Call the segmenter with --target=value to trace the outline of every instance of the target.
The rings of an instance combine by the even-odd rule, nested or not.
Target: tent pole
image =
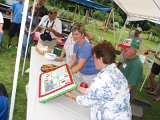
[[[118,43],[119,44],[121,38],[125,28],[126,22],[127,24],[127,18],[122,29],[117,43],[116,46],[116,50],[117,48]]]
[[[150,67],[147,73],[143,82],[141,86],[140,91],[141,92],[146,81],[152,67],[152,65],[150,65]],[[156,55],[158,51],[159,51],[160,47],[160,46],[160,42],[156,51]],[[154,62],[155,59],[155,55],[153,60]]]
[[[29,31],[27,40],[27,44],[26,47],[24,60],[23,64],[22,73],[22,77],[24,74],[25,65],[26,61],[27,53],[29,45],[29,41],[30,37],[31,29],[33,21],[34,12],[35,10],[36,0],[34,0],[33,7],[33,9],[31,17],[32,18],[30,22]]]
[[[24,2],[24,6],[22,19],[20,33],[18,46],[16,59],[15,68],[14,77],[12,90],[11,103],[10,107],[9,120],[12,120],[13,118],[14,107],[16,94],[17,84],[18,80],[18,76],[20,61],[21,53],[23,38],[23,36],[25,28],[26,19],[27,13],[27,9],[25,8],[28,8],[29,2],[29,0],[25,0]]]
[[[108,26],[111,15],[113,11],[113,9],[112,9],[109,14],[105,21],[104,26],[104,31],[108,30]],[[107,18],[108,18],[108,19],[107,20]]]
[[[75,10],[73,16],[72,23],[74,23],[74,19],[76,14],[77,8],[78,10],[78,5],[76,3],[75,8]]]
[[[86,22],[84,24],[86,25],[87,24],[87,20],[89,12],[89,10],[87,9],[85,14],[85,18],[84,22]]]
[[[115,23],[114,18],[114,8],[112,12],[113,18],[113,24],[114,26],[114,21]],[[114,29],[114,46],[116,44],[115,37],[115,30],[117,29]]]

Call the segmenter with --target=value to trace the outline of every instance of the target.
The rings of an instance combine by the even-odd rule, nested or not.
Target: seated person
[[[53,9],[49,10],[48,15],[45,15],[41,20],[39,24],[39,29],[43,30],[41,31],[40,40],[38,42],[38,46],[47,46],[51,49],[53,49],[54,45],[55,47],[55,43],[56,41],[55,40],[58,36],[59,38],[62,32],[62,25],[61,21],[57,18],[57,9],[55,8],[51,8]],[[49,36],[49,38],[44,36],[44,34],[50,34],[46,36]]]
[[[134,93],[136,88],[138,84],[140,79],[142,78],[143,72],[143,66],[141,61],[140,60],[139,56],[137,54],[137,50],[139,47],[139,46],[136,41],[135,39],[125,39],[123,43],[118,45],[122,50],[122,53],[124,60],[120,66],[119,70],[123,73],[126,78],[128,82],[128,86],[130,90],[130,102],[132,102],[134,97]]]
[[[90,84],[90,83],[98,72],[98,70],[96,70],[95,65],[93,59],[93,57],[91,53],[92,46],[85,38],[85,28],[83,24],[81,23],[77,23],[73,26],[72,30],[72,34],[73,38],[76,43],[74,45],[73,51],[73,55],[72,59],[69,64],[69,65],[71,68],[72,73],[75,73],[76,81],[77,79],[78,83],[85,81],[89,86]]]
[[[1,82],[0,85],[0,120],[8,120],[8,97],[7,92],[3,84]]]
[[[109,42],[103,41],[105,42],[100,43],[94,47],[93,46],[92,53],[94,56],[94,60],[96,68],[97,69],[101,71],[98,74],[93,80],[89,88],[88,89],[80,87],[77,87],[77,90],[84,95],[80,95],[78,96],[69,92],[65,94],[67,96],[75,100],[79,105],[87,107],[90,107],[90,115],[91,120],[131,120],[132,117],[130,104],[129,102],[130,98],[128,84],[126,79],[124,76],[116,66],[115,61],[116,56],[115,51],[115,49],[111,43]]]
[[[141,27],[137,27],[134,32],[135,33],[131,33],[127,38],[128,39],[135,39],[137,44],[138,44],[138,50],[137,48],[138,51],[136,52],[140,52],[142,50],[139,50],[143,48],[141,46],[142,40],[140,36],[140,35],[142,32],[142,28]],[[121,53],[119,64],[118,62],[118,67],[121,65],[124,59],[122,54]]]
[[[56,61],[62,61],[64,56],[65,56],[66,53],[66,63],[68,64],[71,60],[73,56],[73,49],[75,42],[73,39],[72,32],[71,32],[68,37],[62,50],[60,57],[58,57],[57,56]],[[92,40],[94,37],[86,31],[85,32],[85,39],[88,41]]]

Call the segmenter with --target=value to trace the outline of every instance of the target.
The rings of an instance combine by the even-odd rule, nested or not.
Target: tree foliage
[[[91,0],[93,1],[104,5],[109,6],[112,8],[114,8],[115,17],[115,21],[119,23],[121,25],[123,25],[127,17],[125,13],[121,10],[119,6],[116,5],[118,4],[115,4],[113,0]],[[142,26],[143,31],[150,31],[155,35],[160,36],[160,25],[155,24],[148,21],[143,21],[139,22],[131,22],[131,27],[133,24],[135,28],[136,27],[138,23],[141,28]],[[66,10],[70,10],[68,11],[74,12],[75,8],[75,5],[73,3],[67,2],[65,1],[67,0],[49,0],[51,4],[60,8],[64,8]],[[93,17],[99,20],[104,21],[108,14],[109,13],[106,13],[98,11],[94,11],[93,13]],[[84,15],[85,17],[86,10],[89,9],[81,6],[80,7],[77,11],[78,12],[76,13],[81,15],[81,19]],[[111,16],[111,20],[112,22],[112,18]]]

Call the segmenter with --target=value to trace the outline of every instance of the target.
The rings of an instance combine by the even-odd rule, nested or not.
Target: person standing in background
[[[140,27],[138,27],[136,28],[134,33],[129,35],[128,38],[135,39],[136,39],[136,41],[139,46],[139,48],[142,42],[142,38],[141,40],[140,34],[142,33],[142,28]]]
[[[33,5],[32,7],[31,5],[30,10],[27,15],[26,22],[25,30],[23,38],[22,50],[21,57],[24,58],[25,57],[25,53],[27,45],[28,34],[29,32],[29,28],[31,20],[31,18],[33,10]],[[37,31],[39,22],[37,15],[37,9],[36,7],[34,13],[33,18],[31,30],[29,41],[28,47],[29,47],[31,43],[36,31]]]
[[[15,35],[16,33],[19,38],[20,28],[20,26],[22,18],[22,16],[24,5],[24,0],[20,0],[18,1],[13,2],[10,8],[10,13],[11,11],[10,18],[11,25],[8,35],[9,36],[7,48],[9,49],[11,47],[11,43],[12,39]],[[18,45],[18,41],[17,39],[17,43],[16,48]]]
[[[3,35],[3,26],[4,22],[3,17],[1,11],[0,14],[0,51],[2,49],[2,45]]]
[[[37,15],[39,20],[41,20],[43,16],[48,15],[48,11],[46,7],[44,5],[44,0],[38,0],[37,6],[38,10]]]

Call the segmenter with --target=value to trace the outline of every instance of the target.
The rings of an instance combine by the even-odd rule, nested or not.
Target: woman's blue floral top
[[[77,96],[76,100],[79,105],[86,106],[91,108],[91,120],[131,120],[131,116],[132,116],[131,112],[130,101],[129,103],[130,97],[129,90],[127,81],[123,74],[120,71],[116,66],[114,63],[109,65],[108,65],[99,72],[96,78],[92,81],[90,86],[87,90],[86,94],[82,96]]]

